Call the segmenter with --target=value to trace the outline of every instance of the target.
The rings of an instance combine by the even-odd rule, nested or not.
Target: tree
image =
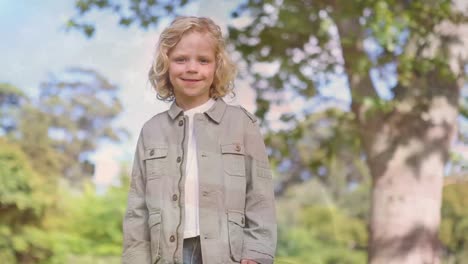
[[[15,142],[29,158],[29,162],[34,170],[41,175],[49,175],[49,181],[55,181],[60,170],[61,156],[52,149],[48,133],[49,118],[34,105],[34,101],[30,98],[19,88],[13,85],[6,83],[0,83],[0,135],[4,136]]]
[[[113,188],[101,197],[90,187],[81,192],[73,192],[73,196],[70,188],[57,188],[67,186],[59,183],[58,179],[63,175],[75,186],[90,186],[84,184],[92,174],[93,165],[87,158],[96,148],[100,140],[119,140],[128,133],[112,124],[115,118],[122,109],[116,93],[117,87],[111,84],[101,75],[91,70],[73,68],[58,77],[52,76],[40,86],[39,98],[29,98],[18,88],[9,84],[0,84],[0,258],[2,262],[27,264],[31,263],[118,263],[121,249],[121,224],[128,185],[127,177],[122,176],[122,186]]]
[[[309,263],[313,264],[344,263],[364,263],[366,258],[367,238],[365,219],[359,216],[353,216],[338,206],[329,188],[319,178],[314,178],[301,184],[290,185],[281,197],[277,199],[278,221],[278,246],[276,263]],[[356,191],[349,192],[353,197]]]
[[[353,186],[367,180],[369,176],[368,170],[360,157],[362,153],[360,143],[357,137],[357,131],[352,119],[353,115],[333,105],[307,115],[304,120],[291,119],[289,115],[285,115],[281,118],[292,128],[288,128],[270,132],[266,136],[266,143],[268,147],[270,160],[281,176],[276,193],[277,197],[281,196],[291,184],[299,184],[312,178],[320,180],[332,194],[333,200],[340,201]]]
[[[72,185],[79,187],[83,180],[91,178],[94,173],[94,163],[88,158],[102,140],[107,140],[117,142],[128,136],[128,131],[113,124],[115,120],[122,110],[122,105],[117,96],[118,87],[110,83],[104,76],[93,70],[77,68],[70,68],[58,76],[52,75],[40,85],[38,98],[29,98],[18,88],[8,84],[0,84],[0,128],[20,145],[29,158],[35,170],[46,175],[62,176]]]
[[[162,1],[160,0],[142,0],[122,2],[103,0],[76,0],[75,5],[77,13],[74,17],[70,18],[66,25],[68,29],[75,29],[82,32],[89,37],[93,36],[96,30],[95,25],[92,23],[81,20],[83,16],[94,9],[103,10],[109,10],[115,13],[119,18],[119,24],[123,26],[129,26],[134,23],[138,23],[140,27],[146,29],[152,26],[157,26],[162,17],[177,15],[180,11],[180,7],[184,6],[191,1],[187,0]]]
[[[61,174],[64,169],[64,156],[53,147],[53,142],[49,135],[49,131],[50,117],[39,109],[34,105],[22,105],[20,110],[21,118],[17,120],[18,124],[16,134],[19,134],[16,138],[17,143],[27,155],[32,166],[35,171],[47,177],[48,181],[57,183],[60,178]]]
[[[28,158],[19,146],[0,137],[0,253],[0,258],[3,262],[10,263],[36,263],[47,258],[52,253],[47,246],[47,234],[43,229],[43,221],[46,209],[54,202],[54,196],[53,185],[46,181],[44,177],[34,172]]]
[[[440,245],[437,236],[440,219],[440,210],[444,167],[449,158],[450,144],[454,140],[459,110],[460,91],[465,73],[463,68],[467,62],[466,49],[468,43],[463,32],[466,28],[467,14],[460,10],[461,1],[438,0],[430,1],[376,0],[344,1],[251,0],[243,2],[233,14],[235,18],[241,17],[244,22],[230,27],[229,36],[245,65],[257,92],[257,114],[264,119],[272,104],[284,104],[285,94],[291,93],[309,99],[321,94],[317,87],[324,87],[335,78],[346,78],[351,99],[351,111],[372,177],[372,207],[370,217],[370,235],[369,262],[374,264],[383,263],[439,263]],[[133,19],[140,22],[151,16],[151,9],[143,16],[139,16],[137,9],[130,9]],[[260,62],[276,69],[275,74],[266,74],[257,70]],[[77,1],[88,8],[79,9],[81,16],[99,1]],[[147,4],[162,5],[162,1],[132,1],[132,5]],[[105,4],[98,8],[105,8],[111,5]]]
[[[120,185],[111,187],[103,193],[99,194],[89,182],[85,182],[83,192],[79,193],[68,187],[57,189],[55,183],[50,183],[48,179],[42,175],[35,173],[28,162],[28,158],[21,150],[19,146],[0,138],[0,257],[2,263],[23,264],[43,263],[50,264],[73,263],[120,263],[122,232],[122,217],[125,211],[125,203],[129,186],[129,175],[125,173],[120,174]],[[122,171],[128,171],[125,167]]]
[[[0,134],[8,134],[16,129],[18,124],[15,122],[18,118],[18,113],[21,106],[28,100],[24,93],[19,89],[11,84],[5,83],[0,83]]]
[[[83,185],[83,192],[79,193],[75,192],[70,188],[62,188],[60,192],[61,199],[58,203],[58,210],[54,212],[47,217],[47,221],[50,235],[52,242],[53,256],[49,259],[50,263],[120,263],[121,250],[122,244],[122,222],[125,211],[127,194],[130,182],[130,176],[126,173],[127,167],[123,165],[119,186],[112,186],[103,193],[98,193],[93,185],[87,180]]]
[[[307,1],[271,1],[267,2],[250,1],[237,12],[249,14],[253,22],[242,28],[231,28],[230,36],[250,68],[259,62],[270,62],[279,65],[278,73],[268,78],[259,73],[254,76],[254,87],[258,87],[260,99],[273,91],[293,90],[307,98],[314,96],[321,81],[344,74],[347,78],[352,100],[351,107],[359,132],[368,165],[373,179],[370,225],[369,263],[438,263],[439,249],[437,234],[439,223],[443,170],[449,155],[449,147],[455,133],[463,63],[456,61],[456,49],[461,36],[455,30],[447,31],[445,27],[458,28],[454,25],[466,17],[452,7],[450,1],[436,1],[442,8],[436,9],[421,1],[366,1],[354,2],[320,1],[312,3]],[[378,82],[372,80],[372,71],[387,75],[388,71],[396,77],[396,85],[387,91],[393,95],[387,99],[380,97],[377,88]],[[367,41],[373,41],[379,50],[370,53],[364,48]]]
[[[41,84],[37,108],[39,112],[29,112],[24,121],[28,121],[28,117],[44,120],[40,129],[39,134],[46,132],[50,146],[60,154],[60,166],[59,170],[64,178],[68,180],[73,186],[79,186],[84,179],[89,179],[94,173],[94,165],[89,158],[89,154],[96,150],[98,143],[102,140],[108,140],[116,142],[127,136],[126,130],[115,126],[113,123],[115,119],[122,110],[122,105],[117,96],[118,87],[112,84],[103,76],[92,70],[76,68],[71,68],[59,77],[52,76],[45,82]],[[25,122],[23,128],[30,126],[31,122]],[[24,130],[24,135],[28,137],[28,129]],[[39,147],[38,143],[31,146]],[[32,135],[27,139],[33,139]]]

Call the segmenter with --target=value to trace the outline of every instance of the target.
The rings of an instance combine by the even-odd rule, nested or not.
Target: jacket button
[[[174,242],[175,241],[175,237],[176,236],[172,235],[170,237],[170,242]]]
[[[149,154],[151,155],[149,156],[153,156],[154,154],[154,149],[152,149]]]
[[[241,146],[237,144],[236,143],[235,150],[238,152],[240,152],[241,148]]]
[[[172,199],[173,201],[177,201],[178,197],[177,194],[174,194],[172,197]]]
[[[176,158],[178,159],[176,160],[178,164],[179,163],[180,163],[182,159],[181,158],[180,156]]]
[[[180,125],[178,126],[183,126],[183,122],[184,124],[183,120],[180,120],[178,124]]]

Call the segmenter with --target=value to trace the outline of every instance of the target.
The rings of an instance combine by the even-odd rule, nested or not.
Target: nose
[[[198,66],[196,62],[197,61],[189,60],[186,65],[186,68],[187,72],[195,73],[198,72]]]

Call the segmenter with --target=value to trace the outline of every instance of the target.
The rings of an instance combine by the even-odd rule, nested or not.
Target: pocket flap
[[[148,218],[148,224],[150,229],[154,226],[161,223],[161,213],[159,212],[151,214],[150,214]]]
[[[159,147],[154,147],[146,148],[145,151],[144,155],[144,160],[150,159],[161,158],[166,157],[168,152],[168,147],[166,146],[157,146]]]
[[[229,211],[228,214],[228,221],[232,222],[242,227],[246,226],[245,225],[245,217],[243,213],[235,211]]]
[[[224,154],[230,154],[245,155],[245,152],[244,145],[239,143],[233,143],[229,144],[225,144],[221,146],[221,153]]]

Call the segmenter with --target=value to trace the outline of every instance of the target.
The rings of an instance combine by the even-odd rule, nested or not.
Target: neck
[[[210,98],[203,99],[201,100],[191,101],[177,100],[177,97],[176,100],[176,104],[185,111],[186,111],[199,106],[202,105],[207,102]]]

